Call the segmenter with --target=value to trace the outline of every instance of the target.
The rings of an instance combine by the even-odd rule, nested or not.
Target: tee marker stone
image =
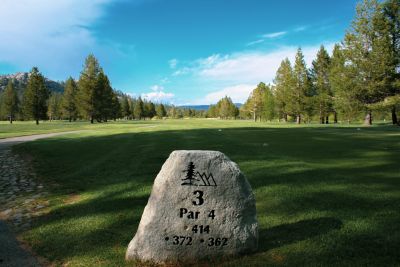
[[[126,254],[126,260],[132,260],[149,261],[157,263],[169,263],[174,262],[189,263],[204,260],[239,255],[252,252],[257,249],[258,237],[258,226],[256,215],[255,199],[250,185],[235,163],[229,160],[223,153],[215,151],[186,151],[182,150],[172,152],[155,179],[151,195],[145,208],[135,236],[129,244]]]

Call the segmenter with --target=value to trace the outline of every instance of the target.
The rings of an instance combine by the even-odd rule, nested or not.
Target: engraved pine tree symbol
[[[180,185],[185,185],[192,186],[197,184],[195,183],[199,180],[196,178],[197,174],[195,172],[195,164],[194,166],[193,162],[189,162],[186,172],[186,175],[184,179],[182,179],[183,183]]]

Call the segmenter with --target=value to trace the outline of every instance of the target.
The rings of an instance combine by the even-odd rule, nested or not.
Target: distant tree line
[[[310,69],[307,68],[302,50],[298,49],[293,66],[287,58],[283,60],[276,74],[273,85],[268,85],[261,83],[252,92],[245,104],[241,107],[240,114],[241,118],[251,118],[255,120],[271,120],[275,119],[283,121],[309,122],[316,118],[321,124],[328,123],[330,117],[335,123],[339,120],[350,122],[359,118],[360,114],[364,114],[365,124],[372,125],[372,113],[383,114],[390,114],[393,125],[399,123],[397,114],[400,108],[400,0],[388,0],[381,2],[374,0],[365,0],[357,5],[356,16],[342,43],[335,45],[331,57],[322,45]]]
[[[94,55],[89,55],[85,61],[84,67],[77,81],[70,77],[63,83],[64,87],[64,93],[52,92],[46,87],[45,78],[36,67],[31,69],[26,87],[22,90],[23,94],[18,96],[14,81],[10,79],[4,91],[0,96],[0,118],[9,120],[11,124],[15,119],[24,120],[35,120],[38,125],[40,120],[57,120],[66,119],[70,121],[81,120],[89,120],[92,124],[94,121],[101,122],[106,122],[109,120],[123,119],[128,120],[142,120],[156,118],[164,118],[168,117],[173,118],[196,117],[202,118],[207,117],[207,111],[200,111],[188,108],[181,108],[170,105],[165,105],[161,103],[154,103],[145,99],[132,97],[119,91],[113,89],[107,76],[102,69]]]

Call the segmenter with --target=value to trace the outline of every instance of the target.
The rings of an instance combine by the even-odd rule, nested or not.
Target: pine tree
[[[393,55],[392,67],[394,70],[390,79],[390,97],[385,101],[390,103],[390,107],[392,118],[392,124],[400,124],[396,112],[396,107],[400,105],[400,72],[397,70],[400,70],[400,0],[386,0],[383,4],[383,13],[387,21],[389,34],[391,38],[391,48]]]
[[[160,119],[166,116],[167,114],[165,108],[163,104],[158,104],[160,105],[157,105],[156,109],[156,113],[159,119],[160,117]]]
[[[121,108],[121,106],[117,93],[113,91],[112,98],[112,108],[111,115],[113,120],[116,121],[118,117],[119,118],[122,117]]]
[[[62,96],[58,93],[52,93],[48,101],[48,109],[47,114],[49,118],[50,121],[57,119],[60,119],[61,115],[61,102]]]
[[[235,118],[238,114],[238,109],[233,102],[230,97],[226,96],[225,97],[219,100],[215,106],[215,117],[219,117],[223,119]]]
[[[128,120],[131,115],[130,103],[129,102],[128,97],[124,95],[122,98],[121,104],[122,116],[126,119]]]
[[[107,122],[108,118],[112,117],[111,116],[112,110],[112,105],[113,91],[108,78],[104,73],[104,72],[101,68],[100,71],[97,77],[95,93],[95,100],[94,104],[96,117],[99,122],[103,121]]]
[[[194,183],[199,180],[197,179],[196,178],[197,174],[195,172],[195,164],[194,166],[193,162],[189,162],[189,164],[186,171],[186,175],[184,179],[181,180],[183,181],[182,185],[187,185],[191,186],[196,184]]]
[[[292,67],[290,62],[288,58],[282,61],[280,66],[277,71],[274,81],[275,85],[275,102],[279,118],[282,118],[286,122],[288,118],[289,111],[288,107],[290,100],[290,93],[294,86],[294,76]]]
[[[362,108],[362,104],[358,100],[356,96],[357,93],[355,89],[356,87],[358,74],[356,69],[346,63],[346,57],[344,51],[337,43],[334,47],[332,55],[329,73],[329,82],[334,96],[333,101],[334,110],[340,112],[340,115],[349,123],[355,118]]]
[[[367,115],[364,122],[369,125],[372,124],[372,114],[371,105],[384,100],[390,93],[390,79],[392,70],[393,51],[390,50],[389,26],[388,22],[383,15],[382,7],[377,0],[365,0],[357,6],[356,16],[352,24],[351,30],[346,34],[344,43],[347,58],[347,62],[352,68],[356,69],[358,74],[356,87],[357,95],[357,99],[364,104],[367,111]]]
[[[151,119],[152,118],[156,115],[155,105],[151,101],[144,103],[144,114],[145,114],[144,116]]]
[[[65,84],[65,87],[61,103],[62,111],[63,114],[68,118],[69,122],[76,119],[77,115],[77,93],[78,89],[77,85],[75,81],[71,76],[70,78],[68,78]]]
[[[98,105],[99,100],[98,98],[100,94],[97,92],[98,86],[98,77],[101,69],[97,60],[92,53],[86,58],[83,71],[81,73],[78,84],[79,89],[78,94],[79,109],[81,114],[85,117],[89,118],[91,123],[93,123],[98,114],[98,110],[99,104]]]
[[[267,86],[266,89],[264,96],[264,101],[263,114],[264,118],[268,121],[270,121],[274,119],[276,114],[275,109],[276,111],[275,102],[275,98],[272,90],[273,90],[271,86]]]
[[[37,125],[39,124],[39,119],[46,119],[47,107],[47,101],[49,97],[49,92],[45,84],[45,80],[43,76],[39,71],[37,67],[33,67],[31,71],[28,81],[27,87],[24,93],[23,102],[24,111],[24,115],[35,120]]]
[[[135,118],[135,119],[142,120],[140,119],[144,118],[144,104],[141,98],[139,97],[134,107],[133,114]]]
[[[12,124],[13,120],[15,120],[15,118],[19,108],[19,101],[16,90],[15,91],[11,78],[8,82],[7,86],[3,94],[3,106],[5,114],[8,116],[10,124]]]
[[[301,123],[301,119],[304,114],[310,115],[312,111],[311,105],[309,101],[309,97],[311,97],[311,86],[309,74],[305,63],[303,54],[301,48],[299,48],[296,55],[294,69],[293,73],[294,75],[294,84],[289,94],[290,98],[288,109],[290,113],[296,116],[296,121],[299,125]]]
[[[333,96],[329,80],[330,61],[330,57],[328,53],[322,45],[319,51],[318,51],[316,60],[313,61],[311,74],[313,85],[315,89],[316,93],[316,108],[319,112],[320,124],[328,123],[329,114],[332,110],[332,100]]]
[[[263,111],[264,103],[264,96],[266,88],[266,87],[265,83],[261,82],[260,82],[256,88],[254,89],[245,103],[241,108],[242,109],[242,113],[252,114],[253,120],[257,121],[258,118],[261,121]]]

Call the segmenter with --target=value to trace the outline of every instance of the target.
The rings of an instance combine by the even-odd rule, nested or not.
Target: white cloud
[[[246,44],[246,46],[253,46],[253,45],[262,43],[266,40],[262,39],[258,39],[260,40],[253,41]]]
[[[172,59],[168,61],[168,63],[171,69],[175,69],[177,67],[178,61],[177,59]]]
[[[140,96],[144,99],[146,99],[153,102],[158,103],[171,102],[175,95],[173,93],[169,93],[159,90],[160,91],[155,91],[147,93],[144,93]]]
[[[164,86],[158,85],[154,85],[150,87],[151,90],[156,91],[163,91],[164,90]]]
[[[285,31],[280,31],[282,32],[278,32],[270,33],[262,35],[262,37],[266,38],[271,39],[283,36],[287,34],[287,32]]]
[[[199,91],[203,88],[208,88],[208,92],[191,103],[195,104],[206,104],[215,103],[220,99],[226,95],[232,98],[233,102],[244,103],[251,92],[259,82],[273,83],[276,73],[282,61],[287,57],[293,64],[298,47],[287,46],[273,51],[252,51],[223,55],[219,54],[215,54],[208,57],[194,60],[182,68],[191,84],[195,84]],[[307,67],[311,67],[311,64],[320,48],[320,45],[301,47]],[[334,43],[325,43],[324,46],[328,51],[332,51]]]
[[[253,84],[240,84],[238,85],[237,85],[226,87],[220,90],[212,92],[206,95],[203,100],[200,100],[199,103],[202,103],[213,104],[217,102],[222,98],[226,96],[230,97],[234,103],[244,103],[247,99],[252,90],[257,86]]]
[[[309,26],[303,25],[305,26],[301,26],[297,27],[293,30],[295,32],[299,32],[304,31],[309,28],[307,27]]]
[[[173,76],[179,76],[187,74],[192,70],[188,67],[184,67],[184,68],[179,69],[175,71],[172,75]]]
[[[0,62],[5,62],[21,68],[25,70],[33,66],[38,66],[52,73],[67,73],[73,69],[81,68],[82,62],[82,58],[90,52],[96,52],[93,50],[98,50],[105,49],[98,45],[95,37],[89,27],[104,14],[104,9],[107,4],[117,0],[95,0],[91,1],[71,0],[43,0],[39,1],[35,0],[1,0],[1,7],[2,13],[0,17],[0,35],[2,39],[0,43]],[[114,47],[111,49],[118,49],[118,47]]]
[[[284,47],[278,50],[270,52],[259,52],[261,51],[238,53],[216,57],[211,64],[199,64],[191,70],[193,73],[202,79],[208,80],[228,82],[232,84],[256,84],[261,81],[268,83],[272,82],[282,60],[284,60],[287,56],[293,64],[298,47]],[[305,47],[302,49],[307,66],[310,67],[311,63],[320,47],[319,45],[315,46]],[[325,45],[325,46],[328,51],[332,49],[334,44],[330,43]],[[197,62],[202,62],[202,60],[197,60]]]

